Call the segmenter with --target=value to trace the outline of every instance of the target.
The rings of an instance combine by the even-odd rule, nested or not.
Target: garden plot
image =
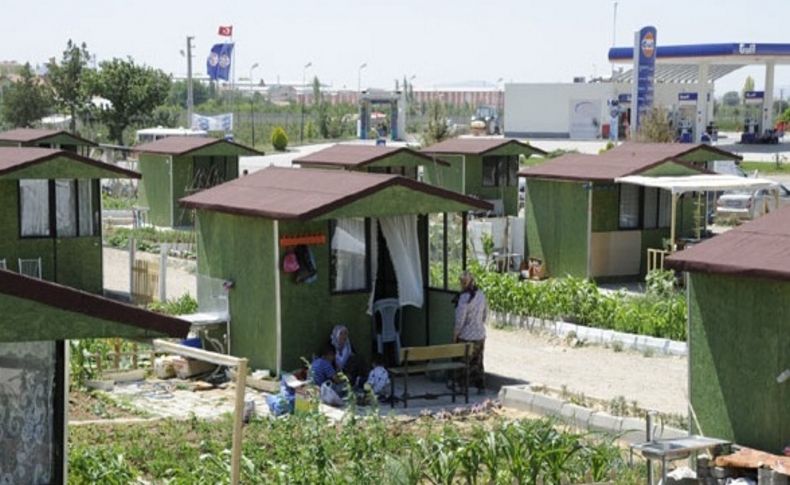
[[[193,391],[194,384],[190,381],[173,379],[167,380],[149,379],[144,381],[116,384],[112,391],[105,391],[108,397],[153,417],[184,419],[194,416],[201,419],[215,419],[234,411],[235,387],[232,382],[224,389],[216,388],[204,391]],[[398,402],[393,409],[386,403],[381,403],[378,408],[381,415],[413,416],[427,413],[460,412],[479,406],[497,396],[495,392],[490,391],[482,396],[471,392],[468,405],[464,404],[463,395],[457,397],[456,403],[452,403],[450,395],[434,399],[414,399],[409,401],[409,407],[405,408]],[[431,382],[427,379],[417,376],[409,379],[410,394],[420,394],[432,392],[445,392],[444,383]],[[266,393],[247,387],[245,394],[245,401],[255,401],[255,414],[259,416],[268,416],[269,412],[266,402]],[[322,413],[333,419],[341,419],[345,410],[321,404],[320,408]],[[369,411],[373,407],[358,407],[361,414]],[[402,393],[402,387],[396,382],[396,393]]]

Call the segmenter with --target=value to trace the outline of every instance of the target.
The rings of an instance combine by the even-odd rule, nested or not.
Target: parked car
[[[775,210],[776,206],[773,190],[765,189],[753,191],[734,191],[725,193],[718,198],[716,212],[717,216],[732,217],[734,216],[740,219],[753,219],[771,211]],[[780,207],[790,204],[790,189],[783,184],[779,184],[779,203]]]

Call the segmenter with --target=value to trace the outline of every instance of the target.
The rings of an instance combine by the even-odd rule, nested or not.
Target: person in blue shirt
[[[311,364],[310,371],[312,381],[315,385],[320,386],[327,380],[331,381],[335,384],[340,382],[340,380],[334,365],[335,359],[335,349],[333,345],[328,344],[323,348],[321,356],[315,358]]]

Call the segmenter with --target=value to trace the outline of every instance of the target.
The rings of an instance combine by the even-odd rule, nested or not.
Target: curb
[[[639,418],[614,416],[604,412],[587,408],[556,398],[532,391],[530,385],[502,386],[499,396],[503,406],[522,410],[549,417],[553,417],[567,424],[584,430],[600,432],[621,436],[623,440],[629,443],[645,442],[646,424],[644,419]],[[669,427],[659,427],[655,434],[655,439],[666,438],[676,438],[688,436],[687,431]]]
[[[492,311],[491,315],[494,321],[503,326],[530,330],[541,329],[549,332],[556,336],[564,337],[573,332],[580,339],[596,344],[611,344],[619,341],[626,348],[639,351],[652,351],[660,354],[680,356],[687,356],[687,346],[686,342],[648,336],[592,327],[565,322],[520,315],[504,314]]]

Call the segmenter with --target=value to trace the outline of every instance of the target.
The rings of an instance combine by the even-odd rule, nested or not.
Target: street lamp
[[[194,107],[192,70],[192,41],[195,36],[186,36],[187,45],[186,52],[182,49],[180,50],[180,54],[187,59],[187,123],[191,128],[192,122],[192,115]]]
[[[303,68],[302,90],[301,103],[301,111],[300,134],[300,143],[303,143],[304,129],[304,117],[306,85],[306,70],[312,66],[312,62],[308,62]]]
[[[358,93],[361,93],[361,71],[367,67],[367,63],[363,63],[359,66],[358,71]]]
[[[255,148],[255,120],[254,103],[253,80],[253,70],[260,66],[257,62],[251,66],[249,71],[250,89],[250,114],[251,118],[252,142],[252,147]]]

